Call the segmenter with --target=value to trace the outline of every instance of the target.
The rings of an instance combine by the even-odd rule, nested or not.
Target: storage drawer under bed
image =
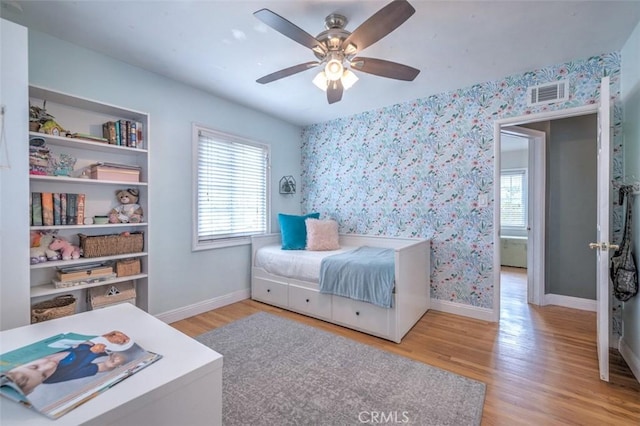
[[[296,286],[297,285],[289,285],[289,305],[291,309],[322,319],[331,320],[332,310],[332,299],[331,295],[323,294],[319,293],[318,291]]]
[[[286,308],[288,307],[288,284],[265,278],[254,277],[252,284],[252,298],[266,303],[275,305]]]
[[[379,307],[372,304],[351,299],[339,296],[332,296],[332,319],[334,322],[374,334],[382,336],[389,336],[390,325],[393,309]]]

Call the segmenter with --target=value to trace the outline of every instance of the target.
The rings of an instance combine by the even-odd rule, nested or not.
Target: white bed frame
[[[426,312],[430,306],[430,240],[410,238],[396,238],[347,234],[340,234],[340,246],[368,246],[395,249],[395,294],[392,308],[382,308],[372,304],[338,296],[320,293],[318,282],[308,282],[271,274],[261,267],[254,266],[256,250],[268,245],[280,244],[280,234],[267,234],[252,237],[252,266],[251,295],[252,299],[310,316],[399,343],[405,335]]]

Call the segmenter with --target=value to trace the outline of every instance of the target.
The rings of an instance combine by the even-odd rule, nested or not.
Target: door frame
[[[528,139],[528,171],[527,194],[528,211],[527,220],[527,302],[536,305],[545,305],[544,290],[545,253],[546,203],[545,189],[546,179],[546,132],[517,126],[502,126],[501,131],[501,138],[503,133],[512,134]],[[497,169],[502,170],[501,159]]]
[[[599,109],[598,104],[576,107],[555,111],[544,112],[500,119],[494,121],[494,188],[493,199],[494,215],[493,226],[494,236],[493,240],[494,244],[493,263],[494,272],[493,305],[492,319],[496,322],[500,321],[500,235],[500,185],[496,183],[500,181],[501,148],[500,135],[503,127],[515,126],[532,122],[547,121],[597,113]],[[541,283],[538,297],[544,302],[544,268],[541,272]],[[534,265],[537,264],[534,260]]]

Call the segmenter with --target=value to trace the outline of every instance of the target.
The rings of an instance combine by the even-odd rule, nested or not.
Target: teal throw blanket
[[[392,307],[392,296],[395,277],[394,250],[364,246],[351,251],[330,256],[323,259],[321,265],[319,286],[321,293],[331,294],[350,298],[371,303],[378,306],[388,308]]]

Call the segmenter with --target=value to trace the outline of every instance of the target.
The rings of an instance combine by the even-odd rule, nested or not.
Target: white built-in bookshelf
[[[54,231],[75,245],[79,245],[78,233],[90,236],[142,232],[144,236],[144,248],[141,252],[71,260],[49,261],[30,265],[30,290],[31,304],[63,294],[73,294],[78,300],[78,312],[89,309],[86,301],[88,288],[134,280],[137,296],[136,306],[148,311],[149,277],[149,265],[147,248],[149,244],[148,224],[150,216],[149,205],[149,118],[148,114],[71,95],[40,87],[29,86],[30,104],[42,107],[46,100],[46,110],[62,128],[72,133],[103,137],[103,123],[122,120],[135,122],[143,127],[137,131],[143,141],[136,147],[35,132],[29,132],[29,138],[39,137],[44,139],[51,156],[59,157],[62,153],[77,158],[73,171],[69,176],[29,175],[30,195],[45,193],[84,194],[84,217],[105,216],[118,204],[116,197],[116,190],[131,188],[137,189],[140,195],[138,202],[143,208],[143,223],[93,224],[89,221],[71,225],[56,223],[47,225],[31,222],[30,231]],[[103,282],[56,288],[52,282],[58,268],[79,265],[110,262],[129,258],[139,258],[141,263],[140,273]],[[81,171],[90,166],[100,162],[121,164],[138,167],[140,171],[139,183],[114,180],[98,180],[82,176]]]

